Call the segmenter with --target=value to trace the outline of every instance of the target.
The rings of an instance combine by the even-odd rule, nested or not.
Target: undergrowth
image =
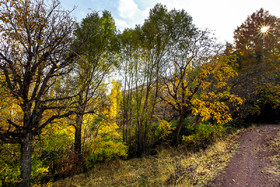
[[[226,139],[217,141],[205,149],[195,152],[189,152],[184,146],[164,148],[159,148],[157,155],[144,156],[141,158],[136,158],[128,160],[117,160],[105,163],[96,164],[91,171],[62,180],[58,181],[53,184],[55,186],[104,186],[201,186],[206,185],[208,181],[213,180],[218,173],[223,169],[237,146],[236,142],[237,142],[238,133],[236,133],[226,138]]]

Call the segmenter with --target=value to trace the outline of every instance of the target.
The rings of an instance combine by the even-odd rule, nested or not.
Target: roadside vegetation
[[[242,131],[241,129],[224,138],[218,138],[205,149],[201,149],[198,151],[189,151],[186,147],[181,145],[176,148],[168,146],[168,147],[161,146],[157,148],[157,154],[153,155],[145,155],[141,158],[135,158],[127,160],[122,160],[118,159],[107,163],[96,164],[93,169],[88,172],[55,182],[53,186],[195,186],[193,185],[203,186],[216,177],[219,172],[226,166],[229,159],[235,151],[238,145],[237,140]]]

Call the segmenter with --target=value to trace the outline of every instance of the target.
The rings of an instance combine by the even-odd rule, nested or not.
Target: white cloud
[[[117,19],[115,19],[115,22],[118,27],[118,29],[122,30],[121,31],[125,29],[125,28],[129,28],[130,26],[131,25],[127,25],[129,24],[123,20]]]
[[[137,14],[138,14],[140,10],[138,8],[137,4],[132,0],[120,0],[119,5],[119,9],[118,7],[120,17],[124,18],[125,19],[133,19],[136,13]]]
[[[149,11],[150,7],[144,10],[140,10],[138,7],[138,5],[133,1],[135,0],[120,0],[118,10],[120,18],[116,23],[118,26],[125,27],[133,27],[137,24],[143,24],[145,18],[147,18]]]

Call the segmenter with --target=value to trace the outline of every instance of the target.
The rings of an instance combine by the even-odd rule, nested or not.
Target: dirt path
[[[258,127],[248,131],[244,132],[239,139],[239,146],[236,153],[230,160],[227,167],[224,170],[221,175],[211,182],[209,186],[220,186],[224,187],[239,186],[261,187],[265,186],[270,187],[280,187],[280,175],[267,171],[270,171],[274,166],[274,171],[279,172],[280,165],[279,161],[280,157],[279,146],[278,150],[273,148],[271,144],[279,134],[280,130],[280,125],[267,125]],[[279,159],[276,162],[271,160],[273,156]]]

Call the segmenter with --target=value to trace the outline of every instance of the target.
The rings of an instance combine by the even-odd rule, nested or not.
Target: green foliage
[[[73,140],[73,138],[74,128],[70,126],[65,122],[67,121],[58,121],[57,123],[48,126],[43,130],[42,135],[45,139],[38,141],[35,142],[35,150],[36,148],[40,149],[41,153],[44,152],[59,152],[57,151],[64,152],[70,152],[69,146],[70,147],[71,147]]]
[[[45,164],[44,160],[42,160],[37,157],[33,156],[32,161],[32,167],[31,176],[31,180],[33,184],[39,184],[44,180],[41,180],[45,177],[43,176],[46,176],[49,171],[48,166],[45,166]]]
[[[78,24],[75,33],[76,39],[73,46],[74,48],[84,55],[79,61],[80,69],[87,74],[79,75],[80,77],[87,76],[93,73],[102,73],[102,71],[107,72],[112,65],[112,64],[117,65],[117,58],[113,55],[118,49],[118,44],[116,36],[116,28],[115,23],[111,15],[108,11],[104,11],[100,17],[98,12],[93,12],[87,15],[87,17],[83,19],[81,24]],[[82,46],[80,46],[80,42],[85,42]],[[102,79],[103,77],[96,78],[94,79]],[[86,84],[83,81],[79,83]]]
[[[118,120],[120,101],[122,98],[120,90],[120,83],[114,80],[113,79],[111,93],[108,98],[109,100],[109,106],[107,105],[99,108],[99,114],[88,114],[84,116],[84,131],[83,135],[84,141],[83,152],[85,159],[85,164],[87,168],[90,168],[97,162],[109,161],[115,158],[121,157],[125,158],[127,155],[127,146],[123,143],[121,139],[120,128],[117,123]]]
[[[196,148],[202,147],[203,148],[207,147],[207,145],[218,139],[223,137],[226,130],[225,126],[220,124],[213,124],[202,122],[201,123],[188,126],[188,128],[189,130],[194,132],[194,134],[187,136],[183,136],[183,141],[186,145],[191,147]]]
[[[35,183],[40,184],[40,177],[47,181],[51,180],[54,175],[59,173],[63,173],[61,168],[59,166],[59,162],[63,159],[68,155],[71,155],[71,147],[73,143],[74,131],[73,127],[69,126],[66,121],[60,120],[53,124],[46,127],[41,134],[44,139],[35,141],[34,146],[33,160],[32,162],[34,171],[39,171],[34,173],[35,174],[41,171],[41,176],[34,177]]]
[[[118,139],[114,139],[114,137],[110,135],[105,135],[104,137],[100,137],[95,139],[87,150],[85,150],[85,161],[86,165],[88,168],[92,167],[95,163],[105,161],[109,161],[115,158],[121,157],[126,159],[127,155],[127,146],[123,144],[123,142]]]
[[[20,157],[18,150],[19,152],[19,146],[17,145],[10,145],[6,144],[0,146],[0,183],[4,184],[9,186],[10,185],[20,182],[20,165],[19,161]]]
[[[10,145],[6,144],[1,146],[0,149],[1,154],[0,159],[0,166],[1,164],[0,173],[0,181],[3,185],[14,186],[21,181],[20,176],[20,163],[19,146],[17,145]],[[37,154],[34,154],[32,160],[32,165],[31,176],[32,184],[39,184],[46,175],[48,172],[48,168],[45,164],[44,160],[40,160],[40,159]]]

